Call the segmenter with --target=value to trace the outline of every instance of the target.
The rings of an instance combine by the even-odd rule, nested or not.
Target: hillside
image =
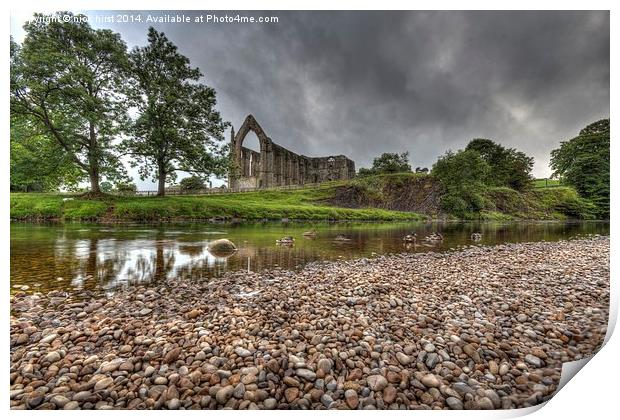
[[[442,209],[441,203],[443,191],[440,183],[431,175],[404,173],[359,178],[334,188],[334,195],[326,201],[332,205],[356,209],[370,207],[391,210],[421,213],[436,219],[453,218]],[[542,220],[589,219],[594,218],[592,205],[580,197],[572,187],[553,185],[547,188],[539,187],[534,184],[532,189],[523,193],[507,188],[490,188],[484,192],[485,206],[482,212],[469,215],[468,219],[511,220],[523,219]]]

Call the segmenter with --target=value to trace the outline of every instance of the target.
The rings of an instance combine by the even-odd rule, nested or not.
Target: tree
[[[603,119],[589,125],[580,131],[578,136],[568,141],[562,142],[559,148],[552,151],[550,165],[554,172],[553,176],[559,177],[563,183],[573,186],[581,196],[592,201],[597,206],[599,217],[609,217],[610,211],[610,119]]]
[[[531,186],[532,177],[531,176],[534,160],[523,153],[513,148],[509,149],[489,139],[474,139],[467,145],[465,150],[472,150],[478,152],[483,159],[488,163],[492,170],[487,181],[490,185],[508,187],[519,191],[523,191]]]
[[[483,194],[486,189],[486,183],[492,168],[478,152],[470,149],[456,152],[448,151],[432,166],[431,174],[439,180],[444,190],[444,195],[442,199],[442,206],[448,213],[463,217],[470,213],[476,213],[482,210],[484,206]]]
[[[142,179],[151,176],[158,181],[158,196],[164,196],[166,182],[176,180],[176,171],[183,171],[207,176],[212,174],[223,175],[227,168],[227,150],[219,144],[223,139],[223,133],[228,124],[224,123],[215,108],[216,102],[216,94],[215,90],[198,82],[202,75],[199,69],[190,67],[189,59],[178,52],[176,46],[162,34],[151,27],[148,31],[148,46],[135,48],[130,54],[131,71],[135,82],[135,88],[132,92],[133,103],[137,110],[138,116],[132,127],[132,135],[126,144],[127,153],[133,156],[132,165],[141,165],[139,169]]]
[[[112,191],[113,187],[112,183],[108,181],[105,181],[100,183],[100,187],[101,191],[105,193],[110,193],[108,192]]]
[[[203,179],[197,176],[192,176],[184,178],[180,182],[180,186],[183,191],[194,191],[201,190],[205,189],[205,185]]]
[[[11,117],[10,124],[10,185],[11,191],[22,191],[26,192],[37,191],[56,191],[62,186],[70,187],[77,184],[82,176],[67,156],[57,142],[45,135],[39,134],[28,123],[24,118]]]
[[[411,172],[411,167],[408,160],[409,151],[400,154],[394,153],[383,153],[381,156],[374,158],[372,168],[368,169],[364,168],[360,168],[358,172],[360,176],[365,176],[370,175],[392,173],[407,172]]]
[[[33,130],[54,140],[80,172],[89,178],[91,193],[100,194],[99,180],[102,175],[112,178],[122,175],[122,167],[114,152],[113,141],[121,131],[126,114],[126,100],[118,93],[126,78],[123,72],[127,62],[126,46],[119,35],[109,30],[96,30],[90,27],[85,16],[58,11],[53,19],[38,19],[42,14],[35,14],[35,18],[24,25],[26,36],[21,48],[11,40],[10,71],[11,115],[30,120]]]

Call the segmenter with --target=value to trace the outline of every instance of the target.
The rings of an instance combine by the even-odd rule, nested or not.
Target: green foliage
[[[603,119],[583,128],[578,136],[568,141],[562,142],[560,147],[551,152],[551,167],[554,171],[554,176],[559,176],[563,183],[573,186],[581,196],[592,201],[597,208],[597,217],[608,218],[610,213],[610,119]]]
[[[205,184],[202,178],[195,176],[191,176],[185,178],[181,180],[179,184],[181,188],[181,190],[186,191],[196,191],[206,189]]]
[[[184,171],[207,176],[213,174],[223,176],[227,168],[227,149],[221,145],[224,130],[227,126],[216,109],[216,93],[214,89],[198,82],[203,75],[198,68],[190,67],[189,59],[178,52],[177,47],[163,34],[150,27],[148,33],[148,45],[144,47],[136,47],[129,55],[133,82],[130,94],[132,101],[138,112],[138,116],[131,129],[132,135],[123,146],[134,158],[133,165],[138,166],[142,180],[150,176],[159,181],[158,195],[165,195],[165,183],[176,180],[176,171]]]
[[[372,168],[369,169],[365,168],[360,168],[358,172],[359,176],[366,176],[382,174],[407,172],[411,172],[411,167],[408,160],[409,151],[400,154],[394,153],[384,153],[380,156],[374,159]]]
[[[40,14],[24,25],[26,36],[21,48],[11,40],[10,73],[10,105],[12,117],[27,120],[30,131],[29,136],[42,135],[52,140],[81,174],[89,176],[92,192],[99,193],[99,177],[115,178],[123,175],[122,167],[114,151],[113,140],[121,131],[126,118],[127,102],[119,93],[126,79],[124,72],[126,65],[126,47],[119,35],[109,30],[94,30],[85,19],[63,20],[63,16],[72,16],[71,12],[56,12],[58,18],[48,22],[36,19]]]
[[[505,187],[494,187],[488,189],[485,194],[486,203],[484,212],[498,213],[517,218],[544,219],[594,219],[596,214],[596,208],[589,200],[582,198],[572,187],[540,188],[521,192]]]
[[[488,139],[474,139],[466,146],[465,150],[472,150],[478,152],[483,159],[488,163],[491,169],[488,175],[486,182],[488,186],[505,186],[519,191],[523,191],[530,187],[532,179],[531,172],[534,161],[532,157],[528,157],[524,153],[512,148],[506,148],[499,144]]]
[[[101,191],[107,193],[111,192],[113,188],[113,184],[112,183],[108,181],[105,181],[101,183],[100,186]]]
[[[137,187],[134,183],[124,182],[120,182],[115,185],[115,187],[116,191],[120,193],[129,194],[133,194],[137,191]]]
[[[431,174],[441,182],[445,192],[442,202],[442,206],[449,214],[459,217],[465,217],[468,213],[479,213],[484,208],[484,199],[483,194],[486,189],[486,184],[491,168],[485,159],[475,150],[463,150],[456,152],[449,151],[438,159],[433,166]]]

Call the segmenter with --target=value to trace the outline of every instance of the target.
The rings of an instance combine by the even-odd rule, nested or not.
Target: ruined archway
[[[273,159],[272,152],[271,141],[266,135],[263,129],[252,115],[248,115],[236,135],[233,128],[231,132],[231,141],[233,149],[237,173],[231,181],[230,186],[234,188],[261,188],[270,186],[272,171],[270,171],[270,166]],[[242,146],[244,141],[249,132],[253,132],[257,137],[260,145],[260,152]]]
[[[355,175],[355,165],[353,161],[342,155],[323,157],[309,157],[297,154],[275,143],[269,138],[253,116],[248,115],[236,134],[232,128],[231,133],[231,148],[233,155],[234,172],[229,173],[229,186],[234,189],[257,188],[264,188],[274,186],[299,185],[335,180],[352,179]],[[260,153],[243,146],[244,140],[250,131],[257,135],[260,146]]]

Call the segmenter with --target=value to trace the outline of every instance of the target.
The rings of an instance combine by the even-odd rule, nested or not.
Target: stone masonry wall
[[[249,115],[237,133],[231,130],[231,143],[236,173],[231,173],[229,177],[229,187],[234,188],[263,188],[275,186],[299,185],[337,180],[352,179],[355,175],[355,165],[353,161],[342,155],[322,157],[309,157],[297,154],[273,142],[265,133],[253,116]],[[258,137],[260,144],[260,152],[254,151],[243,146],[243,142],[249,131],[253,131]]]

